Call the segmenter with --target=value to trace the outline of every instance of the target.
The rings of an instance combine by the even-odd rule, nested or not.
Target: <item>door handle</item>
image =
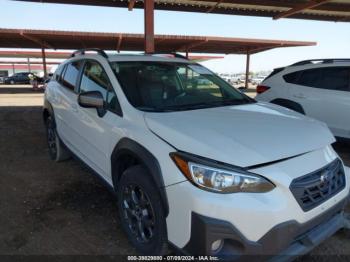
[[[77,105],[73,104],[71,106],[73,112],[78,112],[78,108]]]

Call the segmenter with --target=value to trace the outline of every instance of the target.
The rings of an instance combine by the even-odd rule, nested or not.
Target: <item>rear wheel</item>
[[[118,191],[118,210],[121,223],[127,235],[129,240],[132,244],[141,254],[150,255],[164,255],[167,251],[167,237],[166,224],[163,207],[158,189],[154,184],[147,170],[140,165],[128,168],[123,174],[119,182]]]
[[[57,162],[59,162],[67,159],[71,157],[68,151],[65,147],[63,143],[58,136],[56,131],[55,122],[52,116],[51,115],[47,117],[46,122],[47,143],[48,144],[49,152],[51,159]]]
[[[11,85],[14,85],[15,83],[14,79],[13,81],[12,79],[10,82]]]

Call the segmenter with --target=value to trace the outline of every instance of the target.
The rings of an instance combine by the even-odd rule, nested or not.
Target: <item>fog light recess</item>
[[[212,241],[211,248],[212,253],[216,253],[220,252],[221,248],[222,249],[224,242],[224,240],[221,239],[217,240],[213,242]]]

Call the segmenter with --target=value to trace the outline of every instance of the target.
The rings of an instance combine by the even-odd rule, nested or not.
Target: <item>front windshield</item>
[[[126,96],[131,104],[138,109],[145,111],[152,111],[156,112],[188,110],[229,105],[236,105],[255,102],[253,100],[236,90],[229,84],[207,69],[197,64],[178,63],[168,62],[136,62],[115,62],[111,63],[112,68]]]

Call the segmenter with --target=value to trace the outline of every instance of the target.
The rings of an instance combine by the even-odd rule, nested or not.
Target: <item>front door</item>
[[[99,91],[104,97],[106,105],[106,114],[102,116],[98,116],[96,108],[85,108],[78,106],[78,118],[75,124],[76,128],[80,131],[80,143],[79,147],[93,169],[103,176],[109,181],[111,180],[110,174],[111,168],[110,159],[111,141],[110,137],[114,126],[118,126],[122,118],[115,114],[115,106],[118,102],[117,98],[107,74],[101,64],[93,60],[86,60],[81,77],[79,94],[89,91]]]

